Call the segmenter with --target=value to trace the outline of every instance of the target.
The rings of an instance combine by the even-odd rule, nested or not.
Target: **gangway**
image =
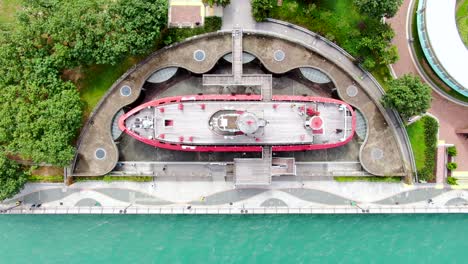
[[[242,81],[243,69],[242,52],[243,54],[242,43],[242,29],[240,28],[234,28],[232,34],[232,73],[234,77],[234,83],[240,84]]]

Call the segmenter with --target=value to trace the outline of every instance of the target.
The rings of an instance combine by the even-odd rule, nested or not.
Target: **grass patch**
[[[62,175],[49,176],[37,175],[28,175],[27,177],[27,181],[30,182],[36,182],[53,183],[62,183],[64,179]]]
[[[101,99],[101,98],[116,80],[130,68],[138,62],[138,57],[127,57],[120,63],[116,65],[95,65],[83,70],[84,77],[76,83],[80,89],[80,96],[84,103],[84,115],[88,116]]]
[[[302,1],[284,0],[282,7],[276,7],[271,10],[270,17],[276,18],[296,24],[318,33],[337,43],[344,44],[351,35],[359,34],[358,30],[356,27],[359,22],[363,20],[363,16],[358,11],[356,7],[352,4],[352,0],[343,0],[327,1],[325,0],[317,1],[317,4],[310,4]]]
[[[149,182],[153,181],[153,177],[149,176],[99,176],[97,177],[74,177],[74,182],[98,181],[111,182],[125,181],[138,182]]]
[[[459,1],[461,2],[457,4],[456,18],[458,30],[463,41],[466,47],[467,46],[468,48],[468,0]]]
[[[372,76],[377,80],[385,91],[387,91],[389,86],[388,87],[388,82],[394,78],[391,76],[389,68],[385,66],[381,66],[379,67],[378,67],[372,71],[371,72]]]
[[[437,121],[433,118],[429,116],[424,116],[419,120],[406,128],[411,144],[415,158],[418,175],[420,180],[429,181],[433,181],[435,176],[434,172],[435,168],[435,160],[437,144],[437,137],[438,125]]]
[[[371,176],[360,177],[352,176],[337,176],[339,177],[334,177],[334,180],[338,182],[377,182],[396,183],[400,183],[402,178],[400,177],[393,177],[387,176],[389,177]]]
[[[63,168],[59,167],[43,166],[31,166],[28,170],[28,174],[27,178],[28,182],[34,182],[55,183],[63,183],[64,178],[63,173]]]
[[[413,151],[415,159],[416,165],[417,170],[424,168],[425,162],[425,153],[426,147],[424,139],[424,121],[420,119],[420,120],[417,121],[413,123],[406,128],[411,144]]]
[[[16,10],[18,10],[21,4],[21,0],[0,0],[0,30],[7,30],[11,27],[14,27],[15,21],[15,14]]]

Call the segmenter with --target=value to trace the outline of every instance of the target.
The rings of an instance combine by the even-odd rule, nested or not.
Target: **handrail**
[[[79,207],[68,207],[60,206],[50,207],[46,206],[39,208],[31,208],[22,206],[1,211],[0,214],[209,214],[216,215],[239,214],[431,214],[448,213],[452,214],[459,213],[468,213],[468,205],[454,206],[437,206],[429,204],[426,206],[417,206],[393,205],[385,206],[350,203],[350,205],[338,206],[333,206],[291,207],[250,207],[240,206],[218,207],[196,206],[187,204],[182,206],[164,206],[144,207],[132,205],[133,204],[117,207],[103,207],[99,206]]]

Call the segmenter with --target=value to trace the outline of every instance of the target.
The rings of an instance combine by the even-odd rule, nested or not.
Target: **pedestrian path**
[[[468,191],[449,188],[437,188],[433,185],[408,186],[403,184],[373,183],[361,182],[348,183],[329,182],[309,182],[302,184],[284,181],[274,183],[273,188],[265,189],[261,188],[235,189],[233,183],[195,182],[108,183],[96,182],[78,183],[66,188],[63,184],[27,184],[26,189],[19,195],[0,204],[0,210],[10,209],[6,213],[28,213],[32,214],[51,213],[121,213],[125,211],[129,213],[185,213],[255,213],[413,213],[453,213],[468,212]],[[11,208],[18,201],[23,201],[19,207]]]
[[[251,0],[232,0],[229,5],[224,8],[222,22],[222,30],[230,30],[236,27],[239,27],[245,29],[254,29],[256,23],[252,15]]]

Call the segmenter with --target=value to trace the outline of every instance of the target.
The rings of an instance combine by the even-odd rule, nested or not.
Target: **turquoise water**
[[[404,263],[465,262],[468,258],[468,215],[327,215],[311,216],[307,215],[255,216],[167,216],[123,215],[105,216],[96,215],[34,216],[18,216],[0,216],[0,263],[217,263],[337,263]]]

